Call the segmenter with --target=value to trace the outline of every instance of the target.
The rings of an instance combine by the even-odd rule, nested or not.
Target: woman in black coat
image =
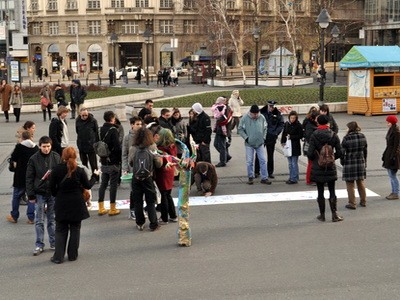
[[[325,221],[325,209],[324,186],[327,182],[330,196],[329,201],[332,214],[332,221],[335,222],[341,221],[344,219],[337,214],[337,198],[335,192],[335,182],[337,179],[337,174],[336,165],[334,164],[330,167],[321,167],[318,162],[319,152],[325,144],[332,146],[336,160],[342,156],[340,141],[337,135],[330,129],[329,123],[329,117],[326,115],[318,115],[317,122],[319,125],[310,138],[310,145],[307,154],[309,159],[312,160],[311,175],[311,180],[317,184],[318,194],[317,201],[319,206],[320,214],[317,219],[321,221]]]
[[[72,147],[68,147],[63,150],[62,157],[63,163],[58,165],[54,168],[50,177],[50,187],[52,195],[56,198],[54,210],[55,210],[56,230],[55,252],[51,260],[54,263],[58,264],[63,262],[69,233],[69,238],[67,252],[69,261],[73,261],[77,259],[80,239],[80,235],[81,221],[89,217],[89,215],[83,195],[83,189],[90,189],[96,181],[99,171],[95,169],[94,173],[89,181],[87,176],[83,168],[78,167],[76,162],[77,154],[76,150]]]
[[[294,184],[298,183],[299,177],[298,158],[301,154],[301,144],[300,142],[303,137],[303,128],[301,124],[298,120],[298,115],[296,111],[291,111],[289,115],[289,120],[285,124],[281,139],[281,143],[284,148],[288,139],[292,140],[291,141],[292,149],[292,156],[286,158],[288,159],[289,173],[290,173],[289,178],[286,182],[286,184]]]
[[[317,108],[313,106],[314,107],[311,107],[302,124],[303,129],[304,141],[304,145],[303,150],[304,156],[307,156],[308,149],[309,145],[309,141],[312,134],[316,129],[318,125],[317,124],[316,119],[319,114],[319,112]],[[311,172],[312,161],[308,159],[308,163],[306,173],[306,185],[310,185],[314,183],[310,180]]]
[[[396,116],[391,115],[386,118],[387,125],[389,129],[386,136],[386,148],[382,156],[383,167],[387,169],[388,174],[390,178],[391,186],[392,191],[390,195],[386,196],[386,199],[391,200],[395,200],[399,199],[399,183],[397,175],[397,172],[400,167],[400,152],[398,151],[400,144],[400,130],[397,124],[398,120]]]
[[[356,199],[354,190],[356,182],[358,192],[360,196],[360,206],[365,207],[366,205],[366,191],[364,183],[364,179],[366,178],[367,142],[365,135],[361,133],[361,129],[355,121],[347,123],[348,130],[342,141],[342,157],[340,161],[343,167],[342,178],[346,183],[349,202],[345,207],[349,209],[356,209]]]

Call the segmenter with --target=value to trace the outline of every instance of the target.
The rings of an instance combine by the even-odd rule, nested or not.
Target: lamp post
[[[149,85],[149,45],[152,35],[152,33],[148,27],[147,26],[143,34],[143,35],[146,45],[146,85]]]
[[[331,32],[331,34],[334,40],[334,66],[333,79],[333,83],[336,83],[336,71],[337,53],[337,38],[339,37],[340,33],[340,31],[336,24],[332,29]]]
[[[112,32],[110,37],[111,43],[112,41],[113,55],[113,83],[116,84],[116,67],[115,69],[116,63],[116,58],[115,43],[117,42],[118,38],[117,34],[114,32]]]
[[[256,49],[255,47],[255,86],[258,86],[258,48],[260,37],[260,31],[257,25],[254,29],[253,33],[253,37],[255,42]]]
[[[210,45],[211,51],[210,71],[211,79],[211,86],[214,86],[214,79],[213,62],[214,62],[213,57],[213,43],[215,39],[215,36],[212,32],[209,36]]]
[[[320,32],[321,47],[320,58],[321,71],[320,90],[319,100],[318,105],[320,106],[324,104],[324,91],[325,79],[324,58],[325,47],[324,42],[324,37],[325,29],[328,28],[329,24],[331,23],[331,19],[329,14],[327,10],[323,9],[317,18],[316,23],[318,23],[321,29]]]
[[[284,35],[283,33],[279,33],[278,35],[278,39],[280,48],[280,64],[279,69],[280,67],[279,74],[279,87],[281,87],[283,86],[282,73],[282,59],[283,53],[282,55],[283,47],[282,49],[284,39]]]

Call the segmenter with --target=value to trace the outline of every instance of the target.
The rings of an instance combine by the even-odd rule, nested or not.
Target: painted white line
[[[297,192],[271,193],[249,194],[225,195],[206,197],[190,197],[190,206],[218,205],[223,204],[257,203],[260,202],[273,202],[292,201],[315,200],[317,197],[317,191],[301,191]],[[129,209],[130,200],[117,200],[117,209]],[[337,198],[346,198],[348,197],[346,189],[338,189],[336,193]],[[367,197],[376,197],[381,196],[366,188]],[[98,210],[98,201],[93,201],[90,210]],[[325,198],[329,199],[329,192],[325,190]],[[109,201],[105,201],[105,207],[109,209]],[[177,203],[178,199],[174,198],[175,206]],[[358,198],[358,194],[356,190],[356,195]]]

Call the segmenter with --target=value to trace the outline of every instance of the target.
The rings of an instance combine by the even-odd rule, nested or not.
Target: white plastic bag
[[[287,139],[286,143],[283,148],[283,153],[285,157],[291,157],[292,155],[292,144],[290,139]]]

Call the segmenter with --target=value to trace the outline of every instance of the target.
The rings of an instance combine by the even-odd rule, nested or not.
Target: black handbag
[[[10,172],[15,172],[16,170],[16,162],[11,159],[11,157],[9,157],[7,161],[8,161],[9,165],[8,169],[9,169]]]

